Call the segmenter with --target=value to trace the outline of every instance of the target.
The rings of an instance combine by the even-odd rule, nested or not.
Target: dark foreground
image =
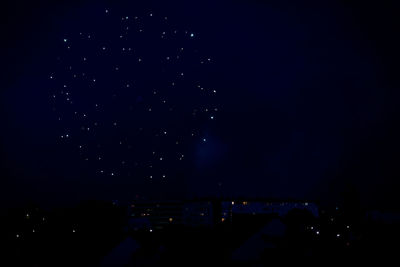
[[[203,225],[195,224],[175,223],[174,218],[168,219],[170,223],[160,224],[153,220],[132,221],[132,214],[127,206],[106,202],[90,201],[68,209],[43,210],[34,206],[10,210],[2,216],[1,241],[3,255],[0,259],[0,266],[207,266],[264,266],[273,263],[299,263],[318,264],[373,261],[381,263],[396,259],[400,231],[398,218],[394,214],[344,210],[337,208],[320,210],[317,217],[306,210],[293,209],[283,216],[275,213],[262,214],[254,212],[250,214],[231,214],[226,218],[215,217],[211,224]]]

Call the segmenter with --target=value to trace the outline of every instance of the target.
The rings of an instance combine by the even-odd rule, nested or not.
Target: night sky
[[[398,202],[399,152],[398,64],[400,57],[398,35],[399,20],[395,14],[400,8],[390,1],[378,6],[357,1],[195,1],[66,1],[12,1],[2,9],[2,63],[0,155],[2,208],[34,201],[46,206],[71,203],[86,199],[132,200],[138,198],[180,199],[207,196],[237,197],[298,198],[329,202],[336,201],[347,186],[356,187],[365,206],[394,206]]]

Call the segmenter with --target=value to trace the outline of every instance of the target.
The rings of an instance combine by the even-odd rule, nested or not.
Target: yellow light
[[[173,218],[169,218],[169,222],[172,222],[173,220]]]
[[[225,220],[225,218],[221,218],[221,222],[224,222]]]

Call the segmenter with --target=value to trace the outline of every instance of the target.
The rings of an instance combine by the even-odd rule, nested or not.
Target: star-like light
[[[75,34],[61,35],[61,46],[64,51],[57,56],[58,64],[48,77],[55,91],[50,94],[61,130],[58,137],[80,148],[78,155],[97,175],[127,177],[136,172],[136,177],[163,178],[182,169],[184,153],[191,154],[194,142],[198,141],[208,121],[215,119],[215,114],[202,115],[212,110],[207,108],[214,105],[213,94],[206,95],[205,92],[217,92],[209,89],[206,66],[202,66],[203,71],[194,71],[194,66],[211,61],[210,57],[200,55],[198,48],[186,45],[185,40],[190,40],[191,45],[196,43],[195,33],[188,30],[182,31],[169,24],[165,15],[157,19],[158,15],[151,12],[144,16],[129,16],[112,11],[108,8],[103,8],[100,14],[112,22],[108,26],[120,25],[108,33],[95,25],[93,29],[86,29]],[[188,114],[193,121],[182,121]],[[200,142],[207,142],[206,138],[200,138]],[[154,156],[147,158],[152,151]],[[146,16],[154,18],[146,20]]]

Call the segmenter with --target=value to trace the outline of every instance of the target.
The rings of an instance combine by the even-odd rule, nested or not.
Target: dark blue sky
[[[355,184],[367,204],[396,203],[398,183],[398,108],[397,47],[395,6],[388,4],[377,7],[354,1],[267,1],[238,1],[151,1],[144,4],[100,1],[69,1],[11,4],[6,8],[4,37],[5,66],[2,79],[1,104],[2,131],[0,135],[2,178],[1,193],[7,204],[32,200],[47,204],[64,203],[90,198],[131,199],[137,194],[142,196],[185,197],[222,195],[231,196],[308,198],[326,200],[335,200],[346,185]],[[203,128],[208,137],[207,145],[194,146],[192,167],[185,178],[162,185],[147,186],[137,178],[101,179],[93,175],[74,154],[72,150],[60,145],[58,128],[51,107],[49,86],[44,80],[51,70],[59,39],[65,33],[96,25],[95,11],[105,7],[123,10],[132,15],[149,10],[167,15],[178,27],[190,29],[199,34],[201,49],[215,59],[214,74],[209,82],[217,89],[220,108],[218,121],[212,128]]]

